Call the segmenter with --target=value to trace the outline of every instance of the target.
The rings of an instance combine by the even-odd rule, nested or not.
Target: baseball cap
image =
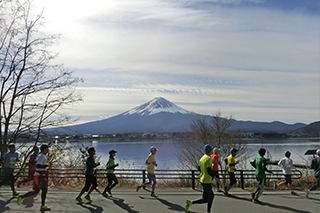
[[[87,151],[90,155],[91,150],[92,151],[96,149],[92,146],[88,148]]]
[[[111,150],[110,149],[109,154],[116,153],[118,152],[115,150]]]
[[[150,149],[151,152],[153,150],[158,151],[158,150],[155,146],[151,146]]]
[[[215,147],[213,150],[214,153],[218,151],[220,151],[220,149]]]
[[[237,152],[239,151],[235,148],[231,148],[230,152]]]
[[[290,151],[286,151],[285,155],[286,157],[290,157],[291,153]]]
[[[8,146],[9,149],[15,149],[15,144],[13,143],[9,143]]]
[[[33,147],[33,151],[38,150],[39,150],[39,147],[35,146]]]
[[[210,144],[206,144],[204,147],[204,149],[207,153],[208,152],[212,151],[213,148],[212,147]]]
[[[320,155],[320,150],[319,148],[316,152],[316,154]]]

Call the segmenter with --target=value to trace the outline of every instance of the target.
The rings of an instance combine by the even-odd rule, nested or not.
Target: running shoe
[[[102,193],[103,198],[104,197],[108,197],[109,196],[105,193]]]
[[[298,194],[293,191],[291,191],[291,195],[296,195]]]
[[[151,196],[154,197],[158,197],[158,193],[157,195],[154,191],[152,194],[151,192]]]
[[[277,190],[279,186],[278,184],[274,184],[273,190]]]
[[[307,198],[309,196],[310,192],[310,190],[308,189],[305,194]]]
[[[88,195],[86,195],[85,198],[86,199],[90,202],[92,202],[92,200],[90,196]]]
[[[18,196],[19,194],[19,192],[18,194],[15,190],[13,193],[13,196]]]
[[[232,197],[232,195],[227,192],[224,192],[224,195],[228,197]]]
[[[46,205],[43,206],[42,207],[41,205],[40,210],[44,211],[51,210],[51,207],[49,207]]]
[[[136,192],[138,192],[141,188],[142,187],[138,186],[136,188]]]
[[[224,192],[222,189],[218,188],[217,187],[217,192]]]
[[[253,202],[259,204],[263,203],[257,199],[254,199]]]
[[[81,204],[85,202],[79,197],[76,197],[76,200]]]
[[[253,202],[255,198],[255,193],[251,193],[251,198]]]
[[[17,200],[17,205],[20,206],[23,200],[22,195],[23,194],[19,194],[19,196]]]
[[[185,207],[187,213],[188,211],[189,213],[189,209],[192,205],[192,204],[191,200],[187,200],[186,203],[186,209]]]
[[[112,195],[111,190],[108,190],[108,196],[111,197],[112,197]]]

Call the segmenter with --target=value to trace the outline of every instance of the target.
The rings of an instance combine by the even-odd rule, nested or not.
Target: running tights
[[[214,194],[212,190],[212,184],[207,184],[201,183],[201,184],[203,188],[203,195],[201,199],[196,200],[192,201],[192,204],[198,204],[207,203],[207,212],[210,212],[211,210],[212,205],[214,197]]]

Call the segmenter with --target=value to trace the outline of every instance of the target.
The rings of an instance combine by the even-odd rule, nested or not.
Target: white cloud
[[[265,7],[234,7],[244,2],[239,0],[211,1],[206,2],[219,4],[207,8],[202,6],[195,9],[194,5],[205,3],[201,1],[163,1],[151,0],[121,1],[117,0],[102,1],[94,0],[89,3],[85,1],[46,1],[41,2],[46,5],[45,15],[49,21],[47,31],[61,32],[65,35],[61,41],[59,62],[63,63],[68,67],[76,69],[76,74],[84,79],[85,102],[80,104],[78,114],[87,116],[93,119],[118,114],[157,96],[163,96],[174,102],[180,102],[182,106],[191,106],[187,110],[203,113],[212,112],[216,105],[229,112],[239,111],[239,117],[244,119],[296,121],[310,122],[319,118],[319,114],[316,109],[319,108],[319,29],[319,17],[292,11],[273,10]],[[263,1],[246,1],[258,5],[263,5]]]

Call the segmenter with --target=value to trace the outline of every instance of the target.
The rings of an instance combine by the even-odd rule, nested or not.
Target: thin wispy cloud
[[[235,0],[183,0],[179,1],[167,0],[112,0],[106,1],[94,0],[90,2],[70,0],[66,1],[59,0],[55,1],[41,1],[41,5],[46,5],[45,14],[48,21],[46,31],[51,32],[60,32],[64,35],[59,46],[60,56],[58,61],[75,70],[77,75],[86,79],[80,89],[84,91],[85,101],[79,105],[75,111],[84,121],[107,117],[120,113],[157,96],[162,96],[191,111],[210,114],[219,108],[226,113],[238,113],[238,119],[266,121],[280,120],[288,123],[301,122],[308,123],[319,119],[319,30],[319,5],[317,1]]]

